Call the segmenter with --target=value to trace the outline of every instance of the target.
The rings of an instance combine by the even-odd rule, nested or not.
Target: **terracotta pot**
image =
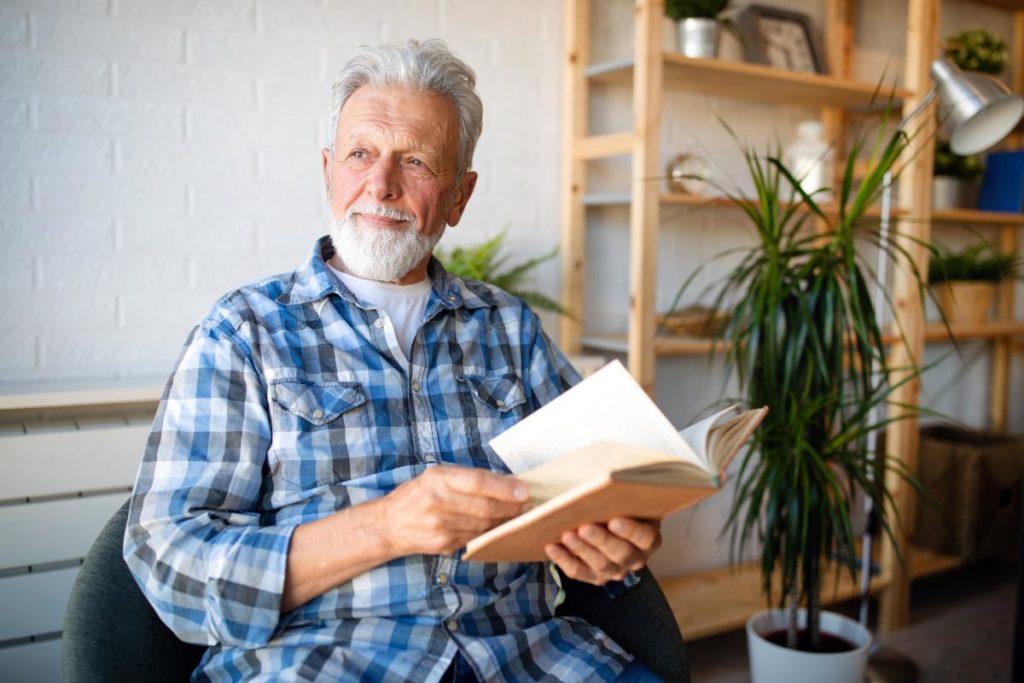
[[[995,294],[996,284],[989,282],[967,281],[951,281],[933,285],[938,305],[944,313],[950,325],[977,325],[986,322],[989,318],[989,314]]]

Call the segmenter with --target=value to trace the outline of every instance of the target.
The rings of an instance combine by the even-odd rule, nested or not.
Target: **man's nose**
[[[366,179],[366,191],[374,200],[395,200],[401,196],[400,170],[398,165],[392,159],[381,156],[368,171]]]

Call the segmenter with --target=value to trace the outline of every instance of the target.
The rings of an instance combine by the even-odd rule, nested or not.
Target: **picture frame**
[[[804,13],[775,7],[754,4],[743,9],[735,19],[743,49],[744,61],[800,72],[826,74],[828,70],[819,36],[809,15]]]

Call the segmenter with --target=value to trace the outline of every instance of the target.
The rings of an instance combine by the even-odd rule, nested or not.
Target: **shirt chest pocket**
[[[368,415],[370,407],[362,385],[356,382],[325,381],[315,382],[299,379],[280,379],[270,383],[273,442],[270,457],[273,478],[303,489],[310,489],[365,475],[376,470],[379,458]]]
[[[513,373],[486,375],[466,374],[455,375],[459,391],[461,408],[468,427],[465,431],[466,444],[474,459],[484,457],[493,465],[501,462],[489,447],[484,449],[488,441],[521,420],[526,415],[526,399],[521,380]]]

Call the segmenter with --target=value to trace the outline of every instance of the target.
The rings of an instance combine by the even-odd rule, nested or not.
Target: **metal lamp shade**
[[[950,135],[950,148],[955,154],[964,155],[976,154],[995,144],[1012,131],[1024,114],[1024,99],[1011,93],[1007,87],[998,80],[985,74],[970,72],[965,73],[955,65],[943,59],[937,59],[931,63],[931,73],[934,80],[939,98],[939,122]]]

